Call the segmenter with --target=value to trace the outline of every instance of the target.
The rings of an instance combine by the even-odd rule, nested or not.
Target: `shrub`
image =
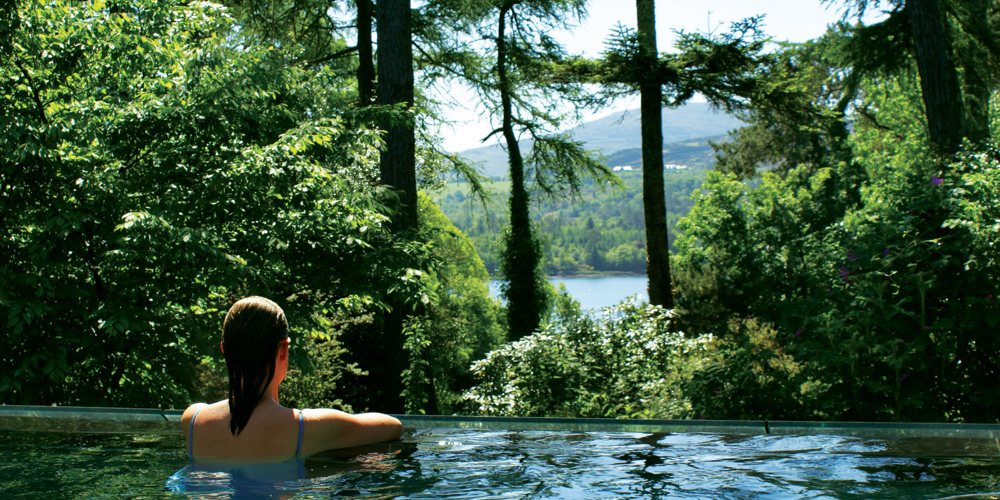
[[[691,416],[691,405],[682,392],[683,383],[703,361],[711,336],[690,338],[671,328],[672,312],[631,299],[601,311],[596,317],[583,314],[560,314],[540,331],[518,341],[504,345],[472,365],[479,384],[465,394],[471,408],[477,413],[493,415],[531,415],[538,416],[679,418]]]

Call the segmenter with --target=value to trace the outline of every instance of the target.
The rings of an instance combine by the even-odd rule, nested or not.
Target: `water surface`
[[[626,298],[638,295],[640,301],[648,301],[647,288],[647,278],[643,276],[613,276],[609,277],[552,277],[547,280],[555,286],[563,284],[571,296],[580,303],[582,310],[595,310],[617,304]],[[500,297],[500,287],[503,282],[499,280],[490,280],[489,285],[491,296]]]
[[[406,431],[401,442],[327,453],[307,460],[301,477],[276,479],[265,490],[295,497],[410,498],[938,498],[956,495],[985,494],[998,489],[1000,462],[994,440],[914,439],[873,439],[827,435],[796,436],[666,433],[475,430],[466,429],[425,428]],[[178,436],[90,435],[12,432],[0,438],[0,493],[4,497],[168,497],[167,478],[198,480],[203,494],[214,490],[221,499],[232,496],[242,478],[196,471],[187,479],[182,438]]]

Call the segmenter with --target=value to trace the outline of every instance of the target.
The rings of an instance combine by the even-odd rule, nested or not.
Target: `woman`
[[[279,405],[278,389],[288,370],[288,324],[281,307],[266,298],[248,297],[239,301],[230,308],[224,321],[221,348],[225,356],[229,377],[229,399],[212,404],[198,403],[187,408],[181,419],[191,461],[279,461],[304,458],[324,450],[356,446],[399,439],[402,427],[400,421],[388,415],[372,413],[354,415],[331,409],[291,409]]]

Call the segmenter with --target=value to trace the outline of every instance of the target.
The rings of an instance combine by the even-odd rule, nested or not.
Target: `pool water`
[[[408,428],[400,442],[325,453],[305,461],[299,475],[268,478],[266,470],[253,479],[261,489],[240,488],[243,475],[187,467],[182,439],[179,435],[77,434],[6,431],[0,439],[0,497],[170,497],[167,483],[198,486],[199,496],[230,497],[237,492],[312,498],[340,497],[363,498],[940,498],[970,494],[974,498],[998,498],[1000,487],[1000,446],[995,439],[913,438],[878,439],[830,435],[781,436],[708,433],[582,432],[559,430],[493,430],[446,428]]]

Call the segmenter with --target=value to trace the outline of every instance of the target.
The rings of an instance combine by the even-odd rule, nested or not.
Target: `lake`
[[[647,288],[647,278],[643,276],[612,276],[610,277],[573,277],[569,278],[557,277],[549,278],[549,282],[557,287],[560,283],[564,285],[571,296],[580,303],[582,310],[598,309],[616,304],[626,298],[638,294],[641,301],[648,301]],[[489,287],[491,296],[499,298],[501,280],[490,280]]]

